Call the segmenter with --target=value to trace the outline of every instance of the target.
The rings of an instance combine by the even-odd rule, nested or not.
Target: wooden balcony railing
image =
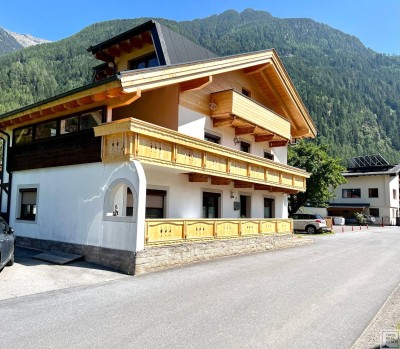
[[[187,219],[183,220],[171,219],[163,219],[159,220],[147,219],[145,222],[145,245],[164,244],[168,244],[206,240],[225,239],[245,237],[252,237],[271,234],[288,234],[293,232],[293,223],[292,219]]]
[[[225,90],[227,91],[216,92],[211,94],[211,101],[214,106],[211,110],[211,116],[216,122],[218,125],[218,119],[222,119],[222,123],[231,126],[237,127],[249,125],[257,126],[251,131],[252,134],[260,136],[267,133],[274,135],[279,139],[285,139],[287,140],[291,138],[291,127],[290,122],[286,119],[251,99],[233,90]],[[232,124],[225,118],[232,118]]]
[[[129,118],[108,123],[94,128],[96,136],[102,136],[102,162],[140,160],[141,162],[179,169],[184,171],[240,181],[244,181],[259,185],[259,189],[274,190],[278,188],[282,191],[291,192],[306,191],[306,180],[309,176],[307,172],[296,168],[209,142],[181,134],[177,132],[132,118]]]

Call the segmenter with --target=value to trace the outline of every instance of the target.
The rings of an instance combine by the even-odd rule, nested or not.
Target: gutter
[[[0,191],[0,210],[1,208],[2,201],[3,195],[3,191],[5,191],[7,195],[7,207],[5,220],[9,223],[9,219],[11,203],[11,194],[12,176],[12,172],[8,171],[8,158],[10,146],[10,135],[2,130],[0,128],[0,133],[6,136],[7,140],[7,165],[5,166],[4,167],[5,152],[4,141],[4,137],[3,140],[3,147],[2,154],[3,166],[1,180],[1,185],[2,187]],[[8,176],[8,186],[7,190],[3,187],[4,185],[4,171],[7,170]]]

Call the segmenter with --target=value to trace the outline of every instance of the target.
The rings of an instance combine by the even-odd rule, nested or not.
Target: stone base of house
[[[17,237],[17,244],[20,246],[33,248],[44,251],[55,250],[84,256],[85,260],[91,262],[118,270],[131,275],[139,274],[161,270],[173,267],[222,257],[266,251],[298,246],[313,243],[315,240],[305,237],[299,237],[292,234],[282,234],[278,235],[273,235],[236,239],[218,240],[163,246],[148,246],[143,250],[136,253],[134,252],[99,247],[46,240],[23,237]]]
[[[68,243],[48,240],[37,239],[18,236],[16,241],[19,246],[27,247],[45,251],[53,250],[80,255],[84,256],[85,260],[91,262],[117,270],[132,275],[135,273],[135,266],[136,252],[119,250],[94,246]]]
[[[246,238],[209,241],[205,242],[189,243],[176,245],[147,247],[142,251],[137,252],[136,261],[135,274],[157,271],[177,266],[203,261],[211,260],[215,258],[266,251],[298,246],[313,243],[313,239],[306,237],[301,237],[290,234],[275,235]]]

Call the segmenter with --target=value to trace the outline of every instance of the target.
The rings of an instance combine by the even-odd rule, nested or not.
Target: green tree
[[[295,194],[289,196],[289,215],[298,211],[298,209],[306,204],[313,206],[320,206],[326,204],[328,200],[334,197],[333,189],[347,181],[345,179],[341,173],[346,169],[341,164],[341,160],[327,155],[327,146],[315,144],[315,143],[303,140],[294,146],[289,147],[288,162],[291,166],[303,169],[312,175],[306,180],[306,191]]]

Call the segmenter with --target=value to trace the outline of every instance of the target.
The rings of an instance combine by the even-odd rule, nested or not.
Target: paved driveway
[[[15,264],[11,267],[6,267],[0,273],[0,300],[24,296],[32,294],[79,286],[94,284],[127,277],[126,275],[99,266],[91,263],[81,261],[65,265],[56,265],[34,259],[31,257],[40,253],[40,251],[19,247],[17,247],[15,257]]]
[[[221,259],[137,277],[125,277],[113,281],[78,287],[0,301],[0,315],[8,321],[0,321],[0,342],[6,348],[94,347],[99,348],[119,347],[128,348],[267,348],[349,348],[361,334],[400,281],[400,228],[385,228],[366,231],[358,231],[315,237],[317,243],[296,248]]]

